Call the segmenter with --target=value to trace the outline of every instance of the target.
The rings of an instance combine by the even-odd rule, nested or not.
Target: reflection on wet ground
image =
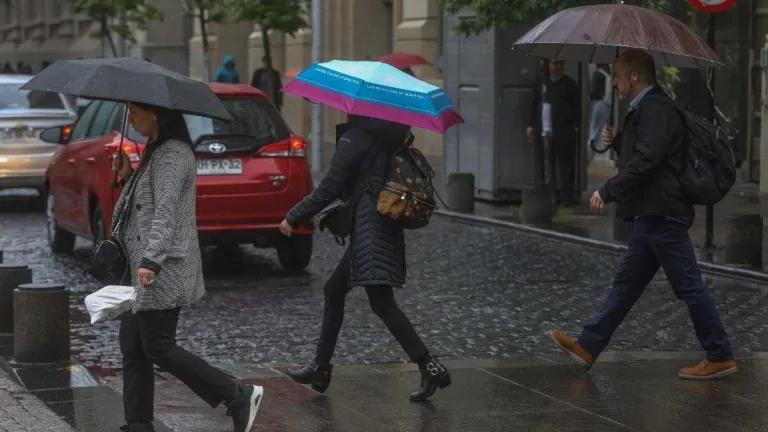
[[[699,353],[625,353],[615,358],[609,355],[599,361],[589,374],[562,355],[522,355],[492,360],[446,361],[453,378],[452,386],[437,392],[429,402],[419,404],[409,402],[406,395],[418,385],[419,373],[413,365],[381,364],[336,367],[330,388],[323,396],[284,377],[284,367],[220,363],[220,367],[241,381],[264,386],[265,396],[254,430],[279,432],[416,431],[430,432],[587,431],[591,432],[612,431],[683,432],[692,431],[764,431],[768,416],[763,408],[768,398],[768,369],[760,354],[739,359],[740,373],[720,381],[681,381],[676,376],[677,370],[698,360]],[[115,430],[122,420],[121,380],[110,379],[107,386],[38,390],[33,393],[80,432],[97,432]],[[156,425],[159,431],[198,432],[230,431],[231,425],[222,408],[212,410],[184,385],[174,379],[157,378],[156,386]]]

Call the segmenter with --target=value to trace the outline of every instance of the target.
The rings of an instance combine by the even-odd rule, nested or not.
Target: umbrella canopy
[[[203,82],[193,80],[155,64],[138,58],[124,57],[58,61],[46,68],[25,84],[21,89],[55,92],[91,99],[123,102],[128,101],[152,105],[196,115],[232,122],[233,118],[216,94]]]
[[[639,7],[620,4],[605,4],[572,8],[556,13],[539,24],[514,43],[513,49],[537,57],[593,63],[613,63],[620,53],[632,48],[643,49],[653,56],[657,66],[664,67],[703,68],[723,65],[717,55],[693,29],[672,17],[662,13]]]
[[[324,104],[348,113],[377,118],[423,128],[442,133],[455,124],[462,123],[463,119],[445,92],[440,88],[420,80],[392,66],[380,62],[364,61],[346,61],[334,60],[329,62],[316,64],[305,70],[289,83],[284,86],[282,90],[305,98],[313,102]]]
[[[398,69],[407,69],[416,66],[432,64],[430,62],[420,55],[402,52],[396,52],[391,54],[385,55],[379,58],[380,62],[388,64]]]

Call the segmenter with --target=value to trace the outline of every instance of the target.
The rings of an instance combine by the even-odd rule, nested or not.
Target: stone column
[[[761,129],[759,134],[760,140],[760,161],[768,161],[768,33],[760,36],[765,38],[765,43],[759,54],[761,69],[760,77],[761,83],[761,91],[759,96],[761,103],[761,120],[760,125]],[[761,164],[759,183],[759,189],[761,205],[761,212],[764,216],[768,214],[768,164]]]
[[[400,51],[418,54],[433,62],[440,56],[441,50],[440,46],[441,42],[440,14],[441,14],[439,0],[409,0],[402,3],[402,20],[396,29],[395,36],[394,51]],[[423,78],[437,77],[437,72],[432,66],[414,68],[416,75]]]
[[[291,81],[290,80],[307,67],[312,64],[312,33],[310,29],[304,29],[297,32],[293,37],[289,36],[285,36],[284,56],[284,66],[283,73],[286,75],[284,79],[284,85]],[[284,104],[282,112],[283,116],[295,133],[309,140],[311,133],[311,105],[301,97],[286,93],[284,96]]]

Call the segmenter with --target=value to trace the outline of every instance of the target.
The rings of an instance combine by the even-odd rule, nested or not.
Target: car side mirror
[[[66,126],[60,126],[48,128],[44,130],[40,133],[39,138],[41,141],[52,144],[67,144],[72,128],[71,124]]]

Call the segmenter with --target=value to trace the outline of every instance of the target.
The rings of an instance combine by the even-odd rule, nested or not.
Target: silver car
[[[0,189],[13,188],[35,188],[41,191],[44,184],[44,174],[58,145],[43,142],[39,138],[40,131],[50,127],[73,124],[77,117],[76,109],[68,97],[54,93],[20,90],[18,89],[33,77],[28,75],[0,75]]]

